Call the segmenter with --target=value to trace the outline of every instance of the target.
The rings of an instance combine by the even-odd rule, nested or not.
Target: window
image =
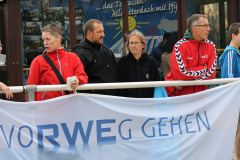
[[[208,39],[214,42],[218,53],[220,55],[228,44],[228,40],[227,36],[228,26],[227,6],[227,0],[208,0],[204,1],[200,0],[188,0],[186,1],[187,7],[187,18],[189,18],[192,14],[201,13],[199,14],[204,14],[208,19],[210,25],[210,29],[211,29],[209,34]],[[220,13],[224,13],[225,14],[220,14]]]
[[[23,68],[28,68],[35,57],[39,55],[44,51],[44,47],[43,42],[41,38],[41,31],[42,27],[48,24],[52,23],[56,23],[61,27],[63,32],[62,39],[62,45],[66,50],[70,50],[70,39],[69,34],[70,30],[69,25],[69,6],[68,0],[41,0],[37,1],[31,0],[33,1],[21,1],[20,5],[21,9],[21,13],[22,45],[22,64]],[[27,73],[23,77],[23,82],[25,86],[27,79]]]
[[[0,25],[0,40],[2,44],[2,49],[1,53],[4,54],[6,54],[5,45],[6,47],[5,40],[5,25],[4,21],[5,23],[4,16],[4,4],[2,3],[0,3],[0,20],[1,18]],[[0,81],[6,84],[7,84],[7,79],[6,66],[0,66]]]
[[[0,25],[0,40],[3,46],[3,48],[2,53],[5,53],[5,31],[3,30],[5,30],[4,15],[4,4],[2,3],[0,3],[0,20],[1,18]]]
[[[44,0],[40,1],[21,1],[21,16],[22,18],[21,23],[22,27],[22,31],[23,37],[22,35],[23,42],[22,46],[23,50],[23,66],[25,65],[29,66],[31,63],[32,59],[36,57],[37,55],[41,54],[44,49],[43,43],[41,39],[41,31],[42,27],[48,24],[52,23],[56,23],[60,26],[61,26],[63,32],[63,36],[62,47],[63,45],[66,50],[69,50],[70,46],[69,27],[69,13],[68,0]]]

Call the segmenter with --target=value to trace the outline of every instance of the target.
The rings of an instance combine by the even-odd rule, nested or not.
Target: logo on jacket
[[[148,80],[150,76],[148,75],[150,74],[146,74],[146,77]]]
[[[208,55],[204,55],[200,58],[208,58]]]

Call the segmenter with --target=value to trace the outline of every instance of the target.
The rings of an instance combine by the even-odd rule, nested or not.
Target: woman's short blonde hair
[[[127,36],[127,41],[125,47],[125,53],[128,54],[129,54],[130,51],[129,46],[129,38],[132,36],[137,36],[140,40],[145,46],[143,49],[143,53],[147,52],[146,51],[146,48],[147,44],[146,46],[145,35],[144,37],[143,33],[136,29],[135,29],[128,35]]]
[[[61,27],[55,23],[50,23],[52,24],[49,24],[43,27],[41,31],[42,32],[48,32],[52,35],[56,37],[60,35],[61,37],[62,35]]]

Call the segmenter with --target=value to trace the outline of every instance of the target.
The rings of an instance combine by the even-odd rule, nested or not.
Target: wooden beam
[[[129,24],[128,19],[128,1],[126,0],[122,0],[122,10],[123,16],[122,14],[123,22],[123,37],[124,47],[125,49],[125,44],[127,41],[127,36],[125,36],[129,34],[129,29],[128,22]]]
[[[179,39],[183,37],[185,32],[186,32],[187,26],[187,15],[186,4],[186,0],[177,0],[177,8],[178,24],[178,35]]]
[[[10,86],[21,86],[23,85],[22,72],[22,64],[21,43],[21,27],[20,16],[21,18],[20,11],[20,1],[18,0],[10,0],[12,1],[7,1],[4,7],[5,7],[5,34],[7,62],[7,77],[8,83],[6,83]],[[23,97],[22,94],[14,94],[14,101],[23,101]]]
[[[239,10],[240,0],[230,0],[228,1],[229,5],[228,3],[229,8],[228,6],[229,16],[229,25],[235,22],[239,22],[240,19],[239,18],[240,13]]]
[[[75,0],[69,0],[69,18],[70,22],[69,20],[70,28],[70,36],[69,34],[70,38],[70,43],[71,51],[72,49],[76,44],[76,31],[75,16]]]

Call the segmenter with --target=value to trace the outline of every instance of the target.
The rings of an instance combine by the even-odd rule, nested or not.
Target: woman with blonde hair
[[[117,76],[118,82],[130,82],[151,81],[159,81],[160,77],[155,59],[146,54],[146,48],[147,46],[144,35],[138,30],[134,29],[131,33],[127,38],[127,43],[126,41],[125,49],[126,55],[120,58],[120,59],[118,63]],[[121,96],[129,97],[142,98],[152,98],[154,94],[154,88],[136,88],[132,89],[121,89],[118,91],[118,95]]]

